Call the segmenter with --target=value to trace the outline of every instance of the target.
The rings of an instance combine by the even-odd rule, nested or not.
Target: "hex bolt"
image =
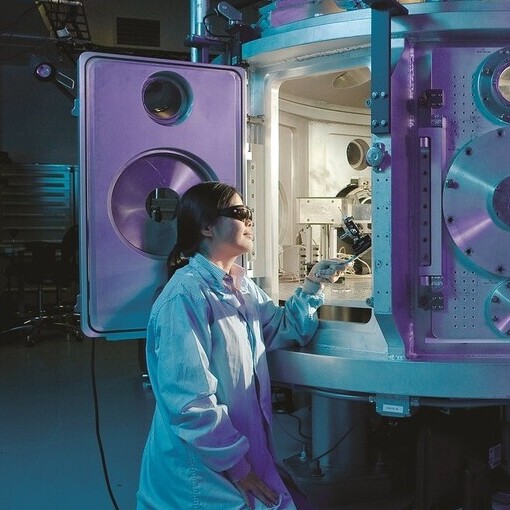
[[[493,316],[492,319],[493,322],[495,322],[499,321],[499,317],[495,316]]]
[[[372,123],[371,123],[373,127],[378,127],[379,125],[379,121],[375,120],[373,120]]]
[[[448,216],[447,219],[447,223],[451,223],[449,224],[453,223],[454,219],[454,217],[452,216]]]
[[[379,93],[375,91],[371,93],[371,95],[373,99],[377,99],[379,97]]]
[[[493,303],[499,303],[500,301],[499,297],[497,296],[492,296],[491,301]]]
[[[471,255],[473,252],[472,248],[467,248],[465,251],[465,252],[467,255]]]
[[[388,93],[384,91],[382,91],[381,94],[381,98],[383,98],[384,99],[388,97]]]
[[[509,288],[510,290],[510,281],[507,281],[506,284],[506,288]]]
[[[381,126],[386,127],[388,125],[388,121],[386,120],[381,120]]]
[[[499,273],[503,273],[504,271],[504,267],[502,266],[498,266],[496,270]]]
[[[466,148],[465,153],[467,156],[471,156],[473,153],[473,151],[471,147],[467,147],[469,148]]]
[[[452,189],[457,188],[458,186],[457,182],[453,179],[452,178],[448,178],[445,183],[446,187]]]

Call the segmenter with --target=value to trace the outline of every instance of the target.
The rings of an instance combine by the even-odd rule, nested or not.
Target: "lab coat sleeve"
[[[278,306],[273,301],[263,290],[255,286],[260,320],[264,342],[268,351],[278,348],[290,346],[297,343],[302,346],[309,342],[317,330],[318,324],[317,310],[324,303],[324,296],[320,285],[312,289],[318,293],[306,292],[303,287],[298,287],[293,295],[286,301],[284,306]]]
[[[171,432],[188,444],[206,466],[217,472],[224,472],[233,481],[237,481],[247,475],[251,469],[244,457],[249,448],[248,440],[235,429],[231,421],[226,407],[217,402],[216,396],[217,380],[209,369],[209,357],[211,353],[211,336],[207,311],[207,302],[203,296],[179,295],[165,301],[151,316],[147,337],[149,349],[153,345],[153,353],[148,354],[148,366],[158,405]]]

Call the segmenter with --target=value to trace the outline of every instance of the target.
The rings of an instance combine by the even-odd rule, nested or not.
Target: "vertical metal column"
[[[372,8],[371,19],[371,35],[372,39],[371,52],[372,89],[371,96],[371,133],[376,134],[388,134],[391,130],[391,21],[392,15],[403,15],[408,13],[407,9],[395,0],[364,0]]]
[[[209,8],[209,0],[190,0],[190,24],[191,36],[204,36],[206,35],[205,31],[204,20]],[[191,62],[208,62],[209,58],[209,50],[208,46],[203,46],[199,48],[197,47],[191,47]]]

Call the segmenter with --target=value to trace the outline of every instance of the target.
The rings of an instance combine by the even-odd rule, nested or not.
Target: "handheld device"
[[[355,260],[357,258],[371,248],[371,238],[369,234],[363,234],[354,221],[353,217],[349,216],[342,219],[346,228],[344,233],[341,237],[344,239],[348,237],[352,239],[353,243],[352,246],[354,253],[349,258],[342,260],[328,260],[330,267],[323,270],[319,270],[316,274],[317,277],[327,278],[331,276],[332,272],[339,270]]]

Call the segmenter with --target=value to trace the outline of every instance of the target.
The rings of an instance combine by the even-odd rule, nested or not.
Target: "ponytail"
[[[184,266],[188,264],[189,259],[183,256],[182,257],[182,252],[177,242],[169,254],[167,261],[167,273],[168,281],[172,277],[177,270]]]

